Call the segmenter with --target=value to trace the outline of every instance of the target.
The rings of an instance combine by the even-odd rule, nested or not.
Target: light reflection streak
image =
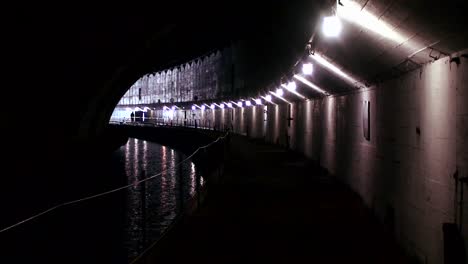
[[[125,147],[124,156],[125,154],[125,174],[127,178],[127,180],[130,176],[130,142],[132,142],[133,139],[129,139],[126,144]]]
[[[190,162],[190,195],[193,196],[195,192],[196,184],[196,175],[195,164],[192,162]]]
[[[177,179],[183,180],[183,194],[183,199],[188,199],[195,195],[197,185],[196,180],[200,177],[201,186],[205,184],[204,179],[197,175],[196,165],[192,162],[182,163],[180,170],[177,170],[176,165],[181,154],[172,149],[146,141],[131,138],[127,143],[120,151],[124,151],[123,155],[125,158],[125,173],[129,183],[133,183],[141,177],[139,173],[143,170],[147,171],[146,177],[148,177],[162,171],[161,176],[152,181],[146,182],[146,218],[148,221],[142,226],[142,200],[141,185],[137,185],[139,188],[130,188],[127,193],[126,212],[126,230],[125,247],[127,248],[129,258],[133,258],[141,253],[145,246],[141,243],[144,229],[149,244],[159,237],[174,220],[178,213],[178,205],[182,196],[179,196],[178,182]],[[184,176],[184,172],[189,174]]]
[[[133,178],[132,180],[136,182],[138,180],[139,174],[139,167],[138,169],[139,160],[138,153],[139,155],[138,148],[138,143],[139,143],[138,139],[135,138],[134,140],[134,144],[133,159]],[[138,186],[135,186],[135,190],[136,188]]]
[[[203,186],[204,186],[204,182],[205,184],[204,179],[201,175],[200,178],[200,185]]]
[[[143,141],[143,162],[142,160],[143,165],[143,169],[147,174],[148,170],[147,172],[148,166],[148,152],[147,141],[145,141],[147,140]],[[148,175],[145,175],[145,177],[148,177]]]
[[[317,91],[326,95],[328,93],[316,85],[309,81],[303,77],[297,74],[293,76],[293,77],[305,84],[309,87]]]
[[[338,5],[337,14],[340,18],[342,18],[352,23],[355,23],[361,26],[397,43],[400,44],[408,40],[408,37],[404,36],[396,31],[395,29],[381,19],[375,15],[365,10],[357,3],[353,1],[347,0],[341,0],[343,5]]]
[[[169,159],[170,159],[169,178],[170,190],[172,190],[173,194],[168,197],[168,201],[167,202],[171,204],[176,204],[177,199],[176,184],[176,165],[175,167],[176,161],[176,157],[175,153],[173,149],[171,149]],[[176,216],[176,211],[174,210],[170,212],[169,219],[171,219]]]
[[[285,85],[284,84],[280,85],[283,87],[288,91],[303,99],[305,99],[305,96],[304,96],[296,91],[291,89],[287,89],[289,88]]]
[[[273,104],[274,105],[278,105],[274,103],[273,103],[271,99],[271,95],[270,97],[262,96],[261,96],[263,99],[269,103]],[[269,96],[268,94],[267,96]]]
[[[163,171],[161,175],[161,205],[163,202],[163,196],[165,192],[166,186],[167,165],[167,148],[164,146],[162,146],[161,150],[162,154],[162,158],[161,167],[162,171]]]
[[[328,61],[326,58],[317,53],[309,55],[311,58],[330,71],[334,73],[349,83],[354,85],[355,84],[363,86],[363,84],[358,82],[358,81],[343,71],[337,66]]]
[[[282,97],[271,91],[268,92],[270,93],[276,97],[289,104],[290,104],[292,103]]]

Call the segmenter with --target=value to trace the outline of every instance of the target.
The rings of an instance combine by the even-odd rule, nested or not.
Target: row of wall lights
[[[322,27],[324,35],[328,37],[335,37],[340,34],[342,27],[340,19],[335,14],[334,16],[324,17]],[[241,108],[245,106],[248,107],[253,105],[251,101],[242,99],[237,102],[231,101],[232,102],[213,103],[209,105],[205,103],[201,105],[193,104],[191,108],[193,111],[198,109],[203,110],[207,108],[214,109],[217,107],[221,109],[228,108],[233,108],[233,105]],[[261,95],[261,98],[251,98],[256,105],[262,105],[262,98],[266,102],[276,105],[272,100],[272,95],[277,98],[287,103],[291,104],[292,103],[283,97],[285,91],[281,88],[277,88],[275,92],[271,91],[265,96]],[[328,93],[302,76],[297,74],[296,73],[293,77],[309,87],[323,94],[327,95]],[[293,80],[285,84],[281,84],[282,87],[289,92],[303,99],[307,99],[305,96],[296,91],[297,87],[297,83]],[[314,68],[313,63],[304,63],[302,66],[302,71],[303,75],[312,75]],[[321,63],[321,64],[334,71],[339,73],[343,77],[344,74],[338,70],[333,68],[325,62]],[[174,105],[170,108],[165,105],[162,110],[176,110],[181,108]],[[319,62],[321,62],[320,57],[313,56],[309,56]],[[135,110],[146,111],[146,106],[144,110],[137,107]]]

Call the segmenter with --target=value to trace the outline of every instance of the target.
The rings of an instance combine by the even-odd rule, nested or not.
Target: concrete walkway
[[[215,189],[210,189],[207,200],[199,211],[175,230],[160,247],[158,256],[152,263],[336,263],[410,263],[395,245],[370,213],[356,194],[327,176],[303,158],[273,146],[247,140],[235,135],[232,139],[233,150],[226,167],[225,183]]]

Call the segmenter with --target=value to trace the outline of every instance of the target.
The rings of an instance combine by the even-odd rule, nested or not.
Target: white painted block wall
[[[232,115],[225,110],[217,109],[216,113],[200,114],[200,118],[207,118],[219,124],[232,124],[234,132],[254,138],[263,138],[268,142],[290,147],[317,161],[333,175],[339,178],[353,189],[383,222],[392,222],[395,236],[401,245],[426,263],[443,263],[443,242],[442,223],[454,221],[455,211],[454,198],[455,194],[453,175],[458,167],[460,177],[468,176],[468,58],[461,58],[461,64],[450,63],[448,57],[426,65],[419,69],[365,90],[341,96],[331,96],[323,99],[295,102],[292,106],[291,123],[288,127],[288,106],[283,104],[242,108],[235,108]],[[370,141],[364,138],[362,120],[363,100],[370,101]],[[465,189],[464,238],[468,253],[468,188]]]
[[[236,109],[235,132],[245,134],[248,126],[250,137],[263,138],[268,142],[287,146],[287,135],[290,147],[317,161],[332,174],[348,184],[376,214],[383,221],[389,221],[389,212],[393,211],[394,232],[397,239],[407,250],[427,263],[443,263],[443,243],[442,222],[454,222],[454,183],[453,176],[458,165],[460,176],[468,176],[468,60],[462,57],[460,66],[450,62],[448,57],[426,65],[420,69],[365,90],[341,96],[333,96],[320,100],[297,102],[292,105],[292,123],[288,126],[288,110],[286,105],[268,105],[266,125],[263,120],[261,107]],[[362,124],[362,109],[364,100],[370,101],[370,123],[371,137],[369,141],[364,138]],[[468,221],[468,204],[465,200],[465,220]],[[468,225],[467,221],[464,236],[466,242]]]

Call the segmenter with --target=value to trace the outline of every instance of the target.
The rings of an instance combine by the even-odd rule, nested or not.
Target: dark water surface
[[[191,160],[178,164],[186,158],[184,154],[162,145],[140,139],[130,138],[127,143],[112,153],[94,158],[73,158],[72,165],[68,165],[60,189],[61,195],[45,191],[37,198],[46,201],[51,200],[47,204],[28,212],[29,216],[58,204],[104,192],[129,184],[129,188],[100,197],[65,206],[41,216],[10,231],[0,234],[0,240],[4,246],[0,246],[0,263],[129,263],[149,246],[159,239],[164,231],[171,225],[182,210],[188,206],[188,201],[205,182]],[[145,183],[135,184],[138,180],[161,173]]]
[[[127,143],[114,153],[113,158],[117,161],[125,164],[125,175],[129,184],[141,179],[145,176],[152,176],[162,171],[161,175],[151,180],[129,188],[126,192],[126,204],[125,243],[129,259],[133,259],[150,244],[159,238],[164,231],[172,223],[182,206],[181,201],[186,201],[195,194],[196,188],[197,171],[193,162],[188,161],[176,166],[180,162],[185,159],[185,155],[167,147],[151,142],[131,138]],[[201,186],[204,178],[200,177]],[[182,183],[178,181],[182,178]]]

